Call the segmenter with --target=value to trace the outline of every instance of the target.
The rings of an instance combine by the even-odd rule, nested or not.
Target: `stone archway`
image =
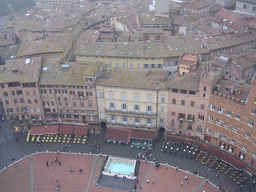
[[[105,122],[103,121],[100,123],[101,131],[105,133],[106,132],[106,128],[107,126]]]
[[[165,140],[165,133],[166,131],[164,127],[160,127],[157,134],[157,139],[164,140]]]

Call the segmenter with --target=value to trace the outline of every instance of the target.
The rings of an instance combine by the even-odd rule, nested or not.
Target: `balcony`
[[[121,122],[106,121],[107,125],[108,124],[114,125],[127,127],[140,128],[156,129],[156,126],[154,126],[146,124],[145,125],[139,124],[133,123],[135,124],[130,124],[125,122],[119,123]]]
[[[155,113],[149,112],[151,113],[136,111],[131,111],[123,110],[109,109],[105,108],[105,111],[108,112],[112,113],[113,115],[113,113],[117,114],[115,113],[128,114],[134,114],[144,116],[155,116],[155,118],[157,114]]]
[[[186,114],[180,113],[179,112],[178,119],[176,120],[185,122],[194,123],[195,122],[195,118],[193,114],[193,116],[189,115],[188,116],[186,120],[185,115]]]

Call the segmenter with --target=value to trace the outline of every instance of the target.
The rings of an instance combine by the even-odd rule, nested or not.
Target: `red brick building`
[[[102,75],[102,65],[97,62],[80,62],[61,64],[59,60],[49,60],[44,63],[41,76],[40,83],[40,89],[41,97],[46,119],[46,122],[51,123],[69,123],[84,124],[91,125],[91,127],[97,127],[98,123],[98,115],[96,95],[95,88],[95,81],[98,76]]]
[[[1,87],[0,92],[8,120],[14,125],[22,126],[31,123],[41,123],[44,119],[44,112],[42,107],[40,94],[39,89],[39,85],[40,72],[42,64],[42,58],[34,58],[32,59],[26,59],[10,60],[5,63],[7,64],[0,67],[0,79]]]
[[[243,86],[239,84],[233,83],[229,81],[221,80],[214,86],[213,93],[210,98],[209,103],[209,109],[207,115],[206,130],[204,130],[204,140],[214,145],[219,147],[228,152],[238,157],[243,160],[249,165],[256,168],[255,160],[256,156],[256,140],[255,136],[256,132],[255,130],[256,126],[255,127],[256,98],[255,94],[256,88],[256,76],[254,76],[251,82],[251,86],[249,87]]]

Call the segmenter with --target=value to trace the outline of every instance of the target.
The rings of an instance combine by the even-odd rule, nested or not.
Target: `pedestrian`
[[[146,182],[149,183],[149,179],[146,179]]]
[[[142,189],[141,185],[140,187],[140,191]]]
[[[188,179],[188,177],[186,175],[185,178],[186,182]]]
[[[56,180],[56,187],[60,188],[60,186],[58,180]]]
[[[57,157],[55,157],[55,164],[58,160]]]
[[[12,158],[13,163],[15,160],[15,158]]]
[[[130,155],[132,153],[131,149],[130,151]]]
[[[187,179],[186,181],[187,185],[189,182]]]
[[[18,142],[18,138],[14,140],[16,141],[17,142]]]
[[[56,191],[59,191],[59,189],[60,188],[56,187]]]
[[[182,187],[183,183],[183,182],[181,182],[180,184]]]
[[[79,171],[81,174],[83,170],[81,169],[79,169]]]
[[[61,167],[61,162],[59,160],[58,162]]]
[[[240,185],[240,192],[242,189],[243,185]]]
[[[208,171],[209,169],[209,173],[211,169],[209,167]]]
[[[46,166],[48,167],[49,166],[49,162],[47,160],[46,162]]]
[[[154,184],[154,180],[152,180],[152,184]]]
[[[74,172],[75,170],[70,167],[70,172]]]
[[[217,179],[219,177],[217,173],[216,176]]]
[[[207,172],[206,177],[208,177],[208,173]]]

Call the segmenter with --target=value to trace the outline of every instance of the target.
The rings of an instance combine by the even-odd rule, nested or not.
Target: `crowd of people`
[[[99,143],[95,141],[93,145],[92,143],[92,149],[93,153],[95,150],[98,151],[99,151],[100,145],[99,147]]]

